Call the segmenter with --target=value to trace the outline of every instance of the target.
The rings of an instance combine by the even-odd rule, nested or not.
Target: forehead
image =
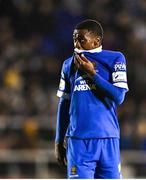
[[[93,37],[93,33],[92,32],[87,30],[88,29],[75,29],[73,33],[73,36],[78,37]]]

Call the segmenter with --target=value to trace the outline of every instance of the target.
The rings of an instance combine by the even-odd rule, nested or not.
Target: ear
[[[101,39],[102,38],[98,37],[96,38],[99,43],[101,40]]]
[[[94,46],[96,47],[97,45],[98,47],[101,41],[100,37],[96,37],[94,41]]]

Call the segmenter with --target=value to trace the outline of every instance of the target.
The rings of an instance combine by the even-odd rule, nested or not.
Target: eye
[[[77,41],[82,44],[85,43],[85,39],[84,38],[79,36],[74,36],[73,34],[73,41],[76,42]]]
[[[85,43],[85,39],[81,39],[80,41],[81,43]]]

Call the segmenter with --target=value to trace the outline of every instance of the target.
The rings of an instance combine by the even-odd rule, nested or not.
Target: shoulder
[[[108,56],[109,56],[114,59],[115,58],[124,57],[124,54],[122,52],[118,51],[117,51],[103,50],[103,53]]]
[[[103,50],[103,52],[104,56],[108,59],[110,59],[110,61],[111,65],[112,65],[116,63],[126,63],[126,60],[124,54],[122,52],[118,51]]]
[[[63,61],[63,63],[62,67],[64,71],[67,71],[70,67],[72,63],[73,57],[74,56],[72,56],[68,58]]]
[[[63,65],[63,66],[67,67],[65,66],[70,66],[72,62],[73,56],[70,57],[64,60]]]

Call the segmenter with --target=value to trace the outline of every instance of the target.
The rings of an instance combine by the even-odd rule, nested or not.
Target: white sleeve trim
[[[117,87],[124,88],[128,90],[129,90],[127,83],[123,82],[120,82],[112,84]]]
[[[70,95],[69,94],[59,90],[57,92],[57,96],[60,97],[62,97],[66,99],[70,99]]]

